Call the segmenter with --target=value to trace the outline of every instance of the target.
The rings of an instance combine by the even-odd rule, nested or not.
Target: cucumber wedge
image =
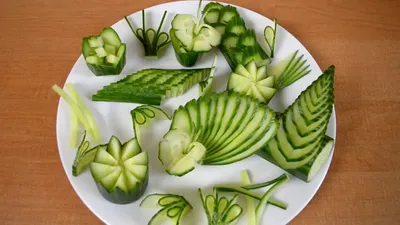
[[[235,71],[231,73],[229,78],[228,85],[228,90],[232,90],[245,95],[249,95],[257,99],[262,102],[268,103],[272,98],[275,94],[277,90],[274,87],[275,76],[267,76],[267,67],[265,66],[257,67],[256,62],[253,60],[245,66],[240,64],[236,67]]]
[[[208,225],[235,224],[242,214],[243,210],[241,206],[236,203],[238,198],[236,194],[230,201],[225,197],[219,197],[217,193],[214,190],[214,194],[205,196],[200,188],[198,189],[203,206],[205,212],[208,220]]]
[[[110,27],[105,27],[99,35],[95,35],[82,38],[82,54],[85,59],[86,64],[93,74],[97,76],[108,75],[116,75],[120,74],[126,63],[126,45],[122,43],[119,36],[114,29]]]
[[[258,153],[263,157],[273,162],[280,167],[288,172],[297,170],[303,167],[302,172],[291,172],[295,175],[307,182],[309,182],[324,162],[328,157],[333,141],[326,141],[325,134],[333,108],[334,98],[334,66],[330,66],[325,72],[304,91],[300,94],[293,104],[287,108],[283,114],[278,117],[280,123],[278,131],[275,137],[269,141],[265,147]],[[318,156],[323,152],[322,157]],[[313,168],[312,170],[303,168]],[[312,165],[316,163],[314,167]]]
[[[152,194],[147,196],[141,203],[139,207],[150,208],[155,208],[159,210],[151,219],[147,225],[157,225],[164,224],[167,220],[171,224],[177,225],[181,224],[181,219],[193,208],[190,204],[183,196],[172,194]]]
[[[107,146],[97,149],[93,162],[90,163],[90,167],[91,173],[102,196],[109,201],[118,204],[128,204],[134,202],[142,196],[147,187],[148,179],[148,157],[147,152],[142,152],[136,138],[133,138],[122,145],[116,136],[112,136]]]
[[[159,159],[163,164],[170,175],[182,176],[188,173],[194,169],[197,163],[205,165],[220,165],[234,163],[250,156],[262,148],[276,133],[278,126],[274,111],[268,108],[265,104],[261,104],[258,100],[249,96],[243,96],[236,92],[227,91],[219,93],[212,93],[190,101],[184,106],[179,107],[174,113],[170,129],[159,145]]]

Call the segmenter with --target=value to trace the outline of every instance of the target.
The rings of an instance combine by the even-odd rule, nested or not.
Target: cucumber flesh
[[[235,72],[231,72],[228,82],[228,90],[232,90],[242,94],[249,95],[259,100],[259,101],[268,103],[272,98],[276,92],[276,89],[272,87],[274,87],[274,77],[267,77],[267,71],[266,66],[257,67],[256,63],[253,59],[245,66],[240,64],[236,67]]]
[[[309,182],[319,169],[321,164],[325,161],[330,151],[329,147],[333,142],[326,141],[325,133],[327,128],[332,111],[334,99],[333,89],[334,85],[334,66],[330,66],[322,75],[302,92],[291,106],[288,107],[283,114],[279,116],[280,125],[276,136],[268,142],[268,144],[258,153],[263,157],[277,165],[283,169],[289,171],[296,176],[301,179]],[[310,168],[317,159],[319,159],[310,174]],[[323,153],[321,157],[318,156]]]
[[[148,159],[147,152],[142,152],[136,138],[133,138],[122,145],[116,136],[112,136],[107,146],[97,148],[96,154],[93,161],[90,164],[91,173],[96,182],[98,188],[103,197],[110,201],[117,204],[126,204],[134,202],[142,196],[147,186],[148,178]]]
[[[254,200],[250,197],[249,196],[245,196],[245,201],[247,206],[248,216],[248,220],[247,225],[256,225],[256,221],[255,206]],[[241,184],[245,186],[253,184],[252,183],[250,177],[247,171],[246,170],[242,170],[240,176],[241,174]]]

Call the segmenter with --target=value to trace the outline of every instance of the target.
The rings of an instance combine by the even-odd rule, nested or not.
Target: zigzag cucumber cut
[[[147,225],[157,225],[164,224],[167,220],[171,224],[177,225],[181,224],[181,221],[184,215],[185,215],[193,208],[190,204],[183,196],[172,194],[152,194],[147,196],[141,203],[139,207],[150,208],[158,208],[159,210],[151,219]]]
[[[275,112],[257,100],[249,96],[245,96],[235,92],[227,91],[219,93],[214,93],[203,96],[196,100],[189,101],[186,105],[178,108],[174,113],[171,125],[170,130],[159,144],[159,159],[165,166],[168,173],[172,175],[183,176],[195,168],[196,163],[207,165],[220,165],[233,163],[248,157],[252,155],[268,142],[275,134],[279,125],[275,117]]]
[[[275,94],[277,90],[274,88],[275,76],[267,76],[267,67],[265,66],[257,67],[256,62],[253,60],[245,66],[240,64],[236,67],[235,71],[231,73],[229,78],[228,85],[228,90],[232,90],[245,95],[249,95],[259,100],[259,101],[268,103],[272,98]]]
[[[224,6],[218,3],[212,2],[207,4],[202,13],[205,22],[215,28],[222,36],[219,47],[233,72],[239,64],[245,65],[253,60],[256,62],[257,66],[268,65],[271,61],[268,55],[258,43],[254,30],[247,29],[244,21],[241,17],[236,8],[230,5],[226,5]]]
[[[204,210],[206,214],[208,221],[208,225],[222,225],[235,224],[242,214],[243,210],[241,206],[236,203],[238,199],[238,195],[236,195],[230,200],[225,197],[219,197],[217,192],[214,191],[213,195],[209,195],[205,196],[204,195],[201,189],[198,189]]]
[[[118,138],[113,135],[105,148],[98,148],[95,156],[93,160],[90,164],[91,173],[101,194],[109,201],[118,204],[126,204],[134,202],[142,196],[148,184],[148,157],[147,152],[142,152],[139,144],[136,138],[133,138],[122,145]]]
[[[152,69],[145,69],[127,76],[121,80],[104,87],[91,97],[93,101],[124,102],[138,103],[154,105],[160,105],[163,100],[167,98],[174,97],[182,95],[195,84],[209,77],[212,68],[190,69]]]
[[[271,161],[283,169],[288,171],[307,182],[308,183],[326,160],[332,146],[333,140],[327,141],[325,135],[333,107],[334,99],[334,66],[330,66],[325,72],[304,91],[302,92],[292,105],[287,108],[283,114],[279,115],[279,121],[280,123],[278,131],[275,137],[269,141],[259,154],[263,157]],[[300,172],[292,172],[298,170]]]

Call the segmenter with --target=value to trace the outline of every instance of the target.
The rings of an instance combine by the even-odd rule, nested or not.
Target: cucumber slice
[[[274,82],[274,77],[267,77],[267,71],[266,66],[257,67],[256,62],[252,59],[246,66],[239,64],[234,72],[232,72],[229,78],[228,85],[228,90],[232,90],[244,94],[249,95],[259,100],[259,101],[268,103],[272,98],[276,92],[276,88],[273,88]]]
[[[194,169],[196,163],[207,165],[213,164],[214,165],[227,164],[235,162],[250,156],[264,146],[275,134],[279,125],[275,117],[275,113],[264,104],[260,104],[256,99],[233,92],[226,91],[219,93],[212,93],[195,100],[191,100],[184,106],[179,107],[174,114],[170,131],[164,136],[164,140],[159,143],[159,159],[165,165],[168,172],[173,175],[182,176]]]
[[[165,222],[169,222],[169,224],[173,224],[177,225],[181,224],[181,219],[193,208],[190,204],[183,196],[172,194],[153,194],[146,196],[139,206],[147,208],[158,208],[159,210],[151,219],[148,224],[151,225],[156,225],[165,224]]]
[[[334,85],[334,66],[330,66],[325,72],[304,91],[300,95],[291,106],[290,105],[279,118],[280,124],[277,135],[273,139],[269,141],[267,145],[259,154],[263,157],[273,162],[281,168],[291,172],[308,183],[319,169],[318,164],[321,165],[326,158],[330,151],[325,140],[325,134],[332,111],[334,99],[333,89]],[[303,172],[292,172],[302,168],[306,168],[313,164],[314,160],[323,152],[324,154],[321,159],[312,172],[308,177],[309,172],[307,169]],[[331,146],[333,142],[329,142]],[[324,151],[324,147],[328,147]]]
[[[142,152],[136,138],[133,138],[122,145],[116,136],[112,136],[108,144],[103,147],[98,147],[93,162],[90,163],[90,169],[93,177],[102,196],[111,202],[118,204],[126,204],[134,202],[142,196],[147,186],[148,180],[148,159],[147,152]]]

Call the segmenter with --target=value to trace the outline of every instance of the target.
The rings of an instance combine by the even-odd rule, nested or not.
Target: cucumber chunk
[[[333,108],[334,96],[333,90],[334,86],[334,66],[330,66],[322,75],[302,92],[291,106],[288,107],[283,114],[279,116],[280,125],[276,136],[268,142],[266,146],[259,153],[261,156],[305,181],[309,182],[324,162],[328,157],[333,142],[326,141],[325,134]],[[316,160],[317,163],[311,172],[311,175],[309,170]],[[319,156],[323,151],[323,156]]]
[[[95,156],[93,162],[90,163],[90,170],[93,177],[102,196],[111,202],[118,204],[126,204],[134,202],[142,196],[147,186],[148,180],[148,159],[147,152],[142,152],[136,138],[133,138],[122,145],[116,136],[112,136],[107,146],[98,148]]]
[[[93,74],[97,76],[108,75],[116,75],[120,74],[126,63],[125,44],[121,43],[121,41],[118,35],[113,28],[107,27],[97,36],[91,36],[82,38],[82,54],[85,58],[86,64]]]

